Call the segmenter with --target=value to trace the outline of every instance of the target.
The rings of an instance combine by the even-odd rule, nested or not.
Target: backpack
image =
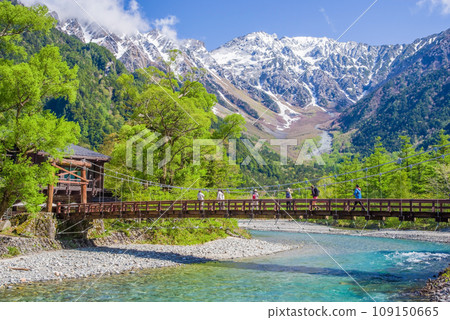
[[[314,196],[319,196],[320,192],[318,188],[316,187],[314,187],[313,192]]]

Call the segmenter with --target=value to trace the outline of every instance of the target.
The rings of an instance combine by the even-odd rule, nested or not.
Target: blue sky
[[[217,1],[195,0],[171,0],[167,1],[155,0],[137,0],[142,17],[150,22],[154,26],[156,21],[160,18],[158,25],[177,33],[178,39],[193,38],[204,41],[209,51],[237,37],[256,31],[264,31],[268,33],[275,33],[279,36],[306,36],[338,38],[375,0],[280,0],[276,1],[262,0],[237,0]],[[450,27],[450,0],[378,0],[370,9],[340,40],[362,42],[372,44],[386,44],[409,43],[418,38],[445,30]],[[161,20],[170,16],[176,17],[171,19]]]
[[[450,27],[450,0],[277,0],[230,0],[224,1],[198,0],[34,0],[20,0],[29,6],[38,2],[46,4],[51,10],[57,11],[61,18],[74,18],[97,23],[117,34],[132,34],[138,29],[145,32],[152,28],[159,28],[170,37],[180,39],[193,38],[203,41],[209,51],[237,37],[253,32],[262,31],[280,36],[302,36],[325,37],[347,41],[354,41],[372,44],[389,44],[410,43],[416,39],[446,30]],[[347,33],[343,33],[351,26]]]

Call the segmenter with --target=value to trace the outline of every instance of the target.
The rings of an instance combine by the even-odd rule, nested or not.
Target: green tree
[[[79,126],[72,122],[67,122],[62,118],[58,119],[55,115],[45,112],[21,116],[17,121],[4,126],[0,126],[0,181],[0,213],[2,214],[15,202],[20,200],[26,203],[27,208],[31,213],[39,210],[38,205],[45,201],[45,196],[40,192],[43,185],[57,183],[54,174],[56,170],[48,161],[38,164],[32,162],[30,155],[41,151],[49,155],[50,160],[61,158],[64,150],[69,143],[76,143],[79,135]]]
[[[433,175],[434,170],[433,168],[434,164],[429,162],[420,163],[430,158],[430,154],[426,153],[423,153],[423,148],[416,152],[411,143],[409,137],[405,136],[400,136],[402,148],[399,154],[400,160],[399,158],[398,167],[407,167],[401,171],[406,171],[405,186],[409,188],[409,194],[422,197],[428,192],[427,183],[431,175]]]
[[[367,190],[366,182],[365,179],[361,179],[364,175],[364,171],[358,171],[363,168],[363,164],[361,162],[359,154],[351,156],[345,155],[343,158],[343,163],[339,164],[337,173],[342,175],[338,176],[335,180],[341,183],[335,187],[337,197],[342,198],[352,198],[354,189],[356,184],[360,185],[363,190]]]
[[[217,141],[219,145],[223,148],[222,152],[223,152],[221,159],[217,159],[214,161],[209,161],[205,163],[206,167],[205,183],[206,187],[221,187],[219,188],[235,187],[241,184],[242,182],[240,169],[238,164],[230,164],[229,156],[235,158],[237,150],[230,148],[229,140],[232,139],[234,140],[233,146],[238,142],[235,140],[241,137],[242,132],[246,130],[245,126],[245,120],[240,114],[233,114],[225,117],[219,126],[218,130],[213,132],[211,138]],[[215,153],[215,146],[204,152]],[[227,154],[227,150],[231,150],[233,154],[229,155]]]
[[[392,158],[383,146],[381,142],[381,138],[377,136],[376,142],[374,146],[374,152],[369,156],[365,160],[365,168],[371,168],[367,170],[367,178],[363,179],[367,182],[366,189],[367,187],[366,193],[367,197],[372,198],[380,198],[387,197],[389,193],[389,182],[388,175],[383,173],[393,170],[396,166],[392,163],[388,164],[385,163],[391,162]]]
[[[0,95],[2,98],[0,101],[0,111],[3,115],[3,120],[19,119],[24,114],[33,114],[42,110],[45,100],[52,97],[65,97],[70,101],[74,101],[78,84],[76,78],[78,67],[70,69],[64,61],[62,61],[58,48],[51,46],[43,48],[39,53],[32,56],[29,61],[14,65],[5,64],[0,66]]]
[[[210,129],[216,118],[212,111],[212,107],[217,101],[214,95],[207,93],[206,89],[195,79],[193,72],[183,77],[177,75],[168,67],[167,74],[155,68],[151,67],[144,70],[138,70],[135,75],[122,75],[118,80],[121,89],[119,93],[124,102],[126,108],[132,112],[129,123],[123,126],[118,135],[113,139],[107,139],[107,143],[114,143],[113,147],[105,145],[104,149],[112,150],[112,160],[109,167],[124,174],[165,185],[175,185],[189,187],[226,187],[240,183],[240,174],[238,166],[230,166],[228,162],[228,156],[225,152],[226,148],[222,148],[223,153],[220,160],[211,161],[207,159],[216,153],[216,145],[200,147],[200,163],[194,163],[194,142],[198,139],[213,139],[221,145],[228,144],[229,138],[238,138],[245,122],[241,116],[237,115],[229,116],[219,125],[217,130]],[[144,144],[142,151],[142,156],[133,154],[133,164],[142,163],[151,167],[138,170],[126,166],[126,141],[132,138],[141,135],[134,143],[134,145]],[[142,196],[148,198],[157,191],[149,186]],[[150,148],[155,148],[151,153],[152,158],[148,158]],[[177,193],[176,189],[170,190],[172,195]],[[122,195],[126,188],[121,188]],[[153,147],[157,141],[157,148]]]
[[[450,165],[445,163],[439,163],[435,169],[435,175],[428,178],[428,182],[426,186],[433,198],[443,198],[445,199],[450,198]]]
[[[24,31],[48,31],[55,23],[54,19],[47,16],[47,8],[40,6],[29,8],[3,1],[0,5],[0,27],[4,30],[0,32],[0,49],[22,55],[22,62],[16,63],[12,60],[3,59],[0,63],[0,196],[0,214],[4,213],[8,207],[18,200],[25,202],[29,211],[36,211],[45,198],[40,191],[43,186],[56,181],[53,175],[55,171],[49,161],[38,164],[32,162],[30,156],[38,152],[46,153],[50,160],[60,158],[64,149],[71,143],[76,143],[79,135],[79,126],[42,110],[45,100],[54,97],[63,97],[71,101],[75,100],[75,94],[78,84],[76,78],[77,68],[70,69],[62,60],[56,47],[48,46],[28,59],[24,53],[24,49],[16,45]]]
[[[55,25],[56,25],[56,20],[49,16],[47,7],[40,5],[30,7],[26,7],[19,5],[14,5],[9,1],[0,1],[0,63],[11,63],[5,59],[7,56],[16,55],[22,57],[26,56],[25,48],[19,45],[19,44],[22,39],[22,35],[26,32],[47,31]]]
[[[439,135],[439,143],[433,147],[437,148],[437,151],[432,156],[437,157],[441,156],[441,159],[439,159],[440,164],[441,163],[450,164],[450,135],[445,134],[445,130],[440,130]]]

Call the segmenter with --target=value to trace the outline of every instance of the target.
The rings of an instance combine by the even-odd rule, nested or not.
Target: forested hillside
[[[24,35],[23,45],[30,55],[37,52],[47,45],[54,45],[60,49],[60,54],[70,67],[77,65],[78,69],[79,88],[75,102],[70,103],[64,98],[54,98],[46,101],[45,108],[52,111],[58,116],[65,116],[67,120],[78,122],[82,133],[81,143],[97,149],[106,135],[118,131],[124,122],[124,112],[115,94],[117,87],[116,79],[122,74],[127,72],[123,64],[119,61],[105,48],[92,43],[86,44],[74,37],[65,34],[53,28],[49,33],[38,37],[34,34],[28,33]]]
[[[398,136],[402,134],[412,138],[413,144],[426,147],[436,142],[438,134],[441,128],[450,133],[450,29],[437,36],[436,44],[426,45],[412,56],[401,62],[387,80],[379,87],[353,106],[344,111],[336,123],[339,123],[344,132],[356,129],[352,137],[350,151],[360,151],[367,154],[375,139],[379,136],[388,150],[393,151],[398,150],[400,146]]]

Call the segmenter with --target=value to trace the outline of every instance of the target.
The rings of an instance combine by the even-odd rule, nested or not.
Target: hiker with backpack
[[[359,204],[362,208],[363,211],[367,211],[366,210],[363,205],[361,201],[360,200],[362,198],[362,194],[361,189],[359,186],[360,185],[356,185],[355,189],[353,194],[356,200],[358,200],[354,202],[354,205],[351,211],[354,211],[356,207],[357,204]]]
[[[287,188],[286,193],[286,200],[287,198],[286,203],[287,207],[286,210],[291,210],[292,208],[291,209],[292,197],[292,193],[290,188]]]
[[[314,200],[318,199],[318,197],[320,193],[319,189],[316,186],[312,185],[311,184],[311,188],[312,196]],[[313,201],[312,204],[314,210],[319,210],[320,208],[316,205],[316,201]]]

